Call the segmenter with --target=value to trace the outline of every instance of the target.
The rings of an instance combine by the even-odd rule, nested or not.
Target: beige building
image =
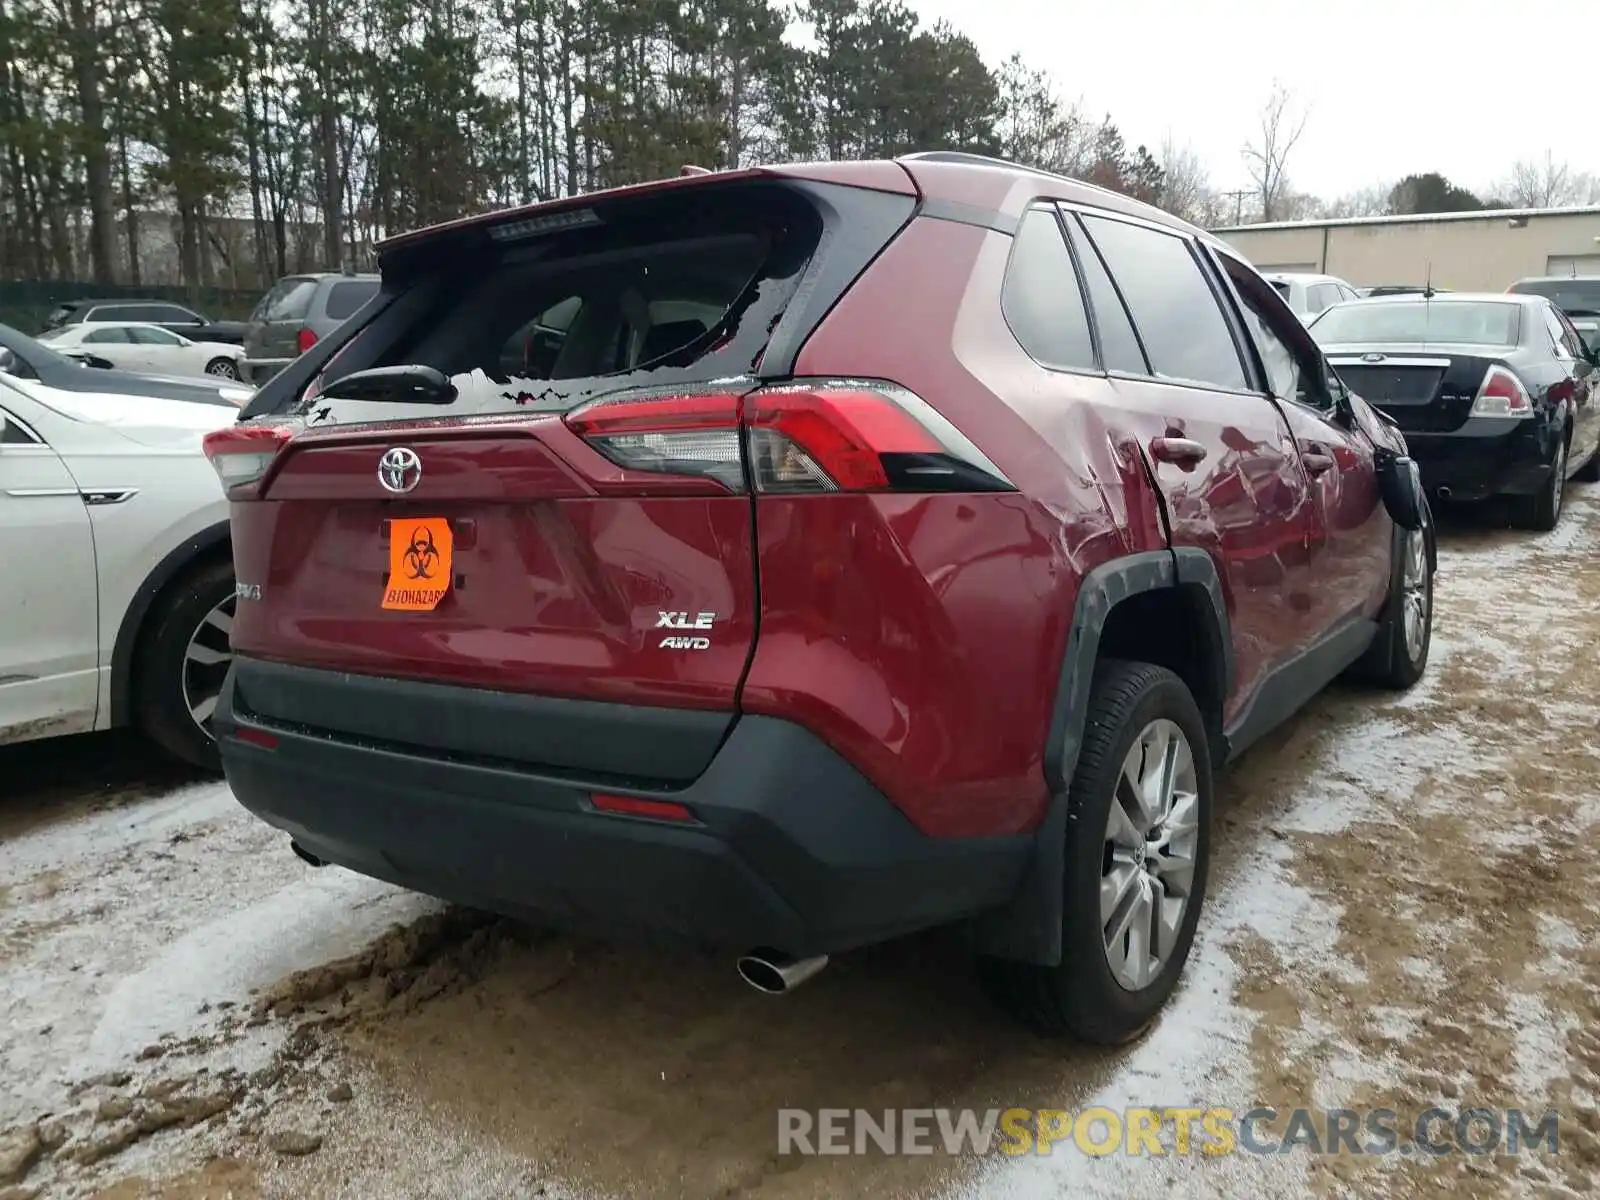
[[[1424,283],[1430,276],[1434,286],[1459,291],[1503,291],[1519,278],[1542,275],[1600,274],[1600,205],[1574,208],[1535,210],[1525,209],[1412,216],[1389,216],[1266,223],[1213,230],[1261,270],[1299,271],[1332,274],[1358,287]]]

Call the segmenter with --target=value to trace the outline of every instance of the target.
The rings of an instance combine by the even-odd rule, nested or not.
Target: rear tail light
[[[606,398],[576,410],[565,419],[570,428],[606,457],[626,469],[656,473],[696,475],[714,479],[732,491],[774,493],[1010,491],[1013,487],[991,460],[931,406],[904,388],[889,383],[834,380],[805,380],[743,394],[641,395]]]
[[[626,469],[649,473],[701,476],[715,480],[732,491],[745,490],[740,443],[740,395],[736,393],[673,395],[641,394],[603,399],[576,409],[566,417],[566,425],[612,462]]]
[[[1491,366],[1488,370],[1473,403],[1470,415],[1513,418],[1525,418],[1533,415],[1533,406],[1529,394],[1516,376],[1504,367]]]
[[[301,328],[297,335],[297,351],[302,354],[310,350],[318,342],[317,334],[309,328]]]
[[[247,487],[260,481],[283,446],[298,430],[297,424],[238,424],[208,433],[203,440],[204,453],[217,473],[225,492],[231,495],[238,489]]]

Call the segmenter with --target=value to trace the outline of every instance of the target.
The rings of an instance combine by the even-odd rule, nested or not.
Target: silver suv
[[[251,315],[244,338],[246,380],[259,387],[300,354],[333,331],[370,301],[379,289],[380,277],[375,274],[295,274],[281,279],[264,296]]]

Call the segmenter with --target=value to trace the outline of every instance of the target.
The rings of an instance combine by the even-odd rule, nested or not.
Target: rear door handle
[[[1302,460],[1309,474],[1313,476],[1319,476],[1331,469],[1335,464],[1334,459],[1327,454],[1319,451],[1307,451],[1302,456]]]
[[[1207,448],[1202,444],[1194,440],[1181,437],[1157,437],[1151,440],[1150,453],[1157,460],[1190,469],[1207,457]]]

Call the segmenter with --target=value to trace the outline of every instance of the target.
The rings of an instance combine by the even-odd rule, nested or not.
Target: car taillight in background
[[[1470,415],[1515,418],[1525,418],[1533,415],[1533,406],[1529,394],[1515,375],[1505,368],[1492,365],[1488,370],[1473,403]]]
[[[317,335],[312,329],[303,327],[299,331],[297,335],[297,351],[302,354],[310,350],[318,340]]]
[[[287,423],[240,424],[209,432],[203,439],[203,451],[216,471],[226,493],[233,496],[259,482],[281,449],[299,429],[298,425]]]
[[[612,462],[631,471],[706,477],[734,492],[746,491],[748,482],[759,493],[930,492],[1015,490],[991,460],[926,402],[898,385],[873,381],[803,380],[745,393],[643,394],[608,397],[580,407],[565,417],[566,425]]]

